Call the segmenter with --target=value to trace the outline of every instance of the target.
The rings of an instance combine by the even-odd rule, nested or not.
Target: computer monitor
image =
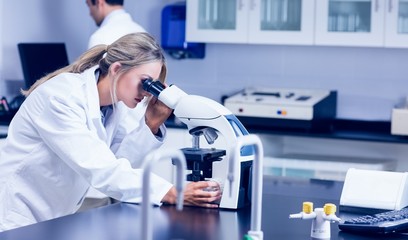
[[[47,74],[52,72],[60,68],[68,65],[69,63],[68,57],[65,45],[65,43],[18,43],[18,49],[24,77],[25,84],[27,89],[36,81]]]

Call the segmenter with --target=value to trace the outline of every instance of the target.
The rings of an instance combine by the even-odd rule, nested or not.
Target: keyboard
[[[360,232],[369,233],[377,233],[384,234],[396,232],[400,232],[408,229],[408,208],[403,208],[405,209],[388,211],[371,215],[360,216],[348,219],[339,223],[339,228],[344,231]]]

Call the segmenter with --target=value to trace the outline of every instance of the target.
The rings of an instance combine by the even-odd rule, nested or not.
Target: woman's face
[[[132,69],[124,74],[118,79],[117,83],[117,87],[116,91],[118,100],[124,102],[127,107],[131,108],[135,108],[138,103],[142,101],[145,96],[149,96],[151,95],[142,88],[142,80],[151,78],[152,79],[157,79],[159,78],[162,66],[162,62],[154,62],[148,63]]]

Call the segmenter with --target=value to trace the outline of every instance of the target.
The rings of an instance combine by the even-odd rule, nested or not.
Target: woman
[[[166,130],[163,124],[171,113],[170,109],[142,89],[142,79],[151,78],[165,82],[166,67],[162,50],[148,33],[136,33],[124,36],[109,46],[99,45],[86,52],[74,63],[40,79],[28,91],[22,92],[27,98],[11,122],[6,143],[0,153],[0,231],[22,226],[73,213],[80,207],[84,197],[90,186],[115,199],[127,202],[141,202],[141,164],[146,154],[160,146],[166,134]],[[221,195],[218,184],[211,182],[188,183],[184,194],[185,200],[184,204],[208,207],[218,207],[210,202],[219,200]],[[157,204],[164,203],[174,204],[176,200],[176,190],[170,183],[157,176],[153,176],[151,186],[152,201]],[[203,191],[209,187],[218,189],[212,192]]]

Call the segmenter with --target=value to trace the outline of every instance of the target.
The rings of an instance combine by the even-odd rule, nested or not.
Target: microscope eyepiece
[[[160,81],[153,81],[153,79],[149,78],[145,79],[143,79],[142,82],[143,85],[142,86],[144,90],[150,93],[156,97],[158,97],[161,92],[162,92],[165,87]]]

